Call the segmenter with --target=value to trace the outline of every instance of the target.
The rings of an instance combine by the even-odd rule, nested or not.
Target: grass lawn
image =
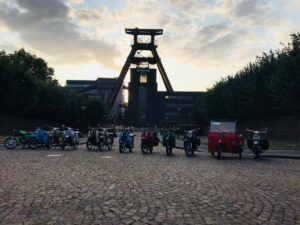
[[[4,141],[7,137],[8,136],[0,136],[0,143],[3,143]]]
[[[271,140],[270,143],[270,149],[275,150],[299,150],[300,152],[300,142],[291,142],[277,141]]]

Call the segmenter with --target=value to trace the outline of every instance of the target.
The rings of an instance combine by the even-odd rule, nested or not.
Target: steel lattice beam
[[[122,86],[127,73],[129,69],[131,64],[136,64],[140,61],[145,61],[151,64],[157,64],[158,68],[163,80],[165,86],[168,92],[174,92],[171,84],[166,73],[156,49],[156,46],[154,42],[154,37],[157,35],[162,35],[163,31],[162,29],[140,29],[136,28],[134,29],[125,29],[125,32],[128,34],[134,35],[134,43],[125,63],[117,80],[114,89],[111,93],[108,99],[107,104],[110,110],[112,108],[119,92]],[[153,53],[153,58],[149,57],[147,58],[135,57],[135,53],[139,50],[149,50]],[[151,43],[139,43],[137,39],[137,35],[151,35]]]

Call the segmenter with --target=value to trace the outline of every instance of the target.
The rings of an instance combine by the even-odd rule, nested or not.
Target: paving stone
[[[12,151],[0,149],[0,225],[5,224],[84,224],[137,224],[231,224],[300,224],[300,165],[298,160],[276,159],[266,159],[254,160],[250,158],[237,159],[239,157],[229,155],[220,160],[213,159],[207,154],[199,153],[193,158],[187,158],[182,150],[174,150],[174,156],[166,157],[164,149],[160,146],[155,148],[153,154],[143,155],[138,147],[140,143],[137,137],[133,153],[119,154],[117,144],[111,151],[93,152],[86,151],[84,144],[75,151],[60,151],[61,157],[43,157],[58,150],[16,150]]]

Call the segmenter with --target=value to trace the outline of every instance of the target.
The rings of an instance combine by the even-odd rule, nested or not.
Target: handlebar
[[[246,129],[245,131],[258,134],[267,133],[268,129],[267,126],[264,131],[254,130]]]

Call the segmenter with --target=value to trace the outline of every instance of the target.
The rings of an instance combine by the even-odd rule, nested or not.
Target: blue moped
[[[30,135],[28,142],[30,148],[34,149],[38,147],[46,147],[48,149],[52,148],[51,147],[51,142],[49,136],[49,134],[47,132],[40,128],[37,129],[37,130]]]
[[[127,148],[129,152],[132,152],[132,148],[134,147],[134,136],[129,129],[128,129],[119,134],[119,152],[122,153],[124,153]]]

